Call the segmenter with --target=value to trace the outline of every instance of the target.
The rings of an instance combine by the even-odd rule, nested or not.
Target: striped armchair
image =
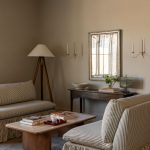
[[[150,150],[150,94],[147,94],[143,95],[139,95],[131,97],[118,99],[119,100],[110,100],[105,110],[103,118],[101,121],[99,121],[74,128],[64,134],[63,138],[67,141],[63,146],[63,150]]]

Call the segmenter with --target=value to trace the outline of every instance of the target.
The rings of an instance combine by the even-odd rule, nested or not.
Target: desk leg
[[[72,91],[70,94],[70,110],[73,111],[73,100]]]
[[[85,98],[82,98],[82,101],[83,105],[82,103],[83,107],[83,111],[81,112],[85,112]]]
[[[83,112],[82,107],[83,107],[82,102],[82,98],[80,96],[80,113],[82,113]]]

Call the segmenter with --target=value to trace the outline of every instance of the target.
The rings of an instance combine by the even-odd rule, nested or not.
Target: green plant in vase
[[[108,83],[108,87],[111,88],[113,87],[115,83],[119,81],[119,77],[118,76],[106,75],[105,74],[104,79],[106,83],[107,85]]]

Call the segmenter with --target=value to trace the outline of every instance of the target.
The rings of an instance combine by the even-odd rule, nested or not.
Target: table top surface
[[[96,116],[94,115],[79,113],[74,112],[74,113],[76,117],[72,119],[69,120],[68,119],[66,123],[59,125],[54,126],[50,125],[40,124],[42,125],[33,126],[21,124],[20,122],[17,122],[6,124],[6,127],[11,129],[18,130],[24,132],[28,132],[34,134],[38,134],[52,131],[58,129],[62,127],[64,127],[75,124],[79,123],[92,119],[96,118]]]
[[[104,91],[100,91],[97,89],[84,89],[72,88],[67,89],[70,91],[74,91],[85,92],[96,93],[103,94],[116,95],[128,95],[132,94],[135,95],[139,93],[133,92],[126,92],[126,93],[121,91],[115,92]]]
[[[67,90],[71,91],[75,91],[86,92],[95,93],[106,94],[119,95],[123,95],[123,92],[120,91],[116,92],[102,91],[97,90],[99,89],[81,89],[75,88],[71,88]]]

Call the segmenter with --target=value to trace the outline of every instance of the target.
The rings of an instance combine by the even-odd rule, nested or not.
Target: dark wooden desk
[[[86,98],[87,99],[105,101],[109,101],[111,99],[117,99],[119,98],[132,96],[138,94],[134,92],[135,93],[131,92],[125,93],[120,92],[116,93],[108,93],[100,92],[97,90],[85,90],[77,89],[71,88],[73,89],[68,89],[70,92],[70,110],[73,111],[73,102],[75,98],[80,98],[80,112],[83,112],[83,104]]]

